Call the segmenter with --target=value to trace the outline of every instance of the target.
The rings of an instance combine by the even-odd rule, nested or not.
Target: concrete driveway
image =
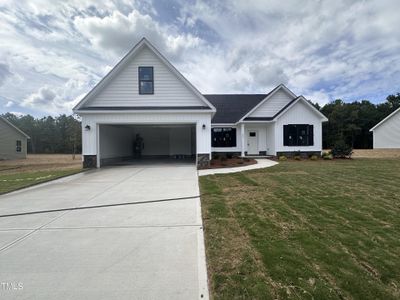
[[[72,207],[104,206],[104,207],[7,217],[0,217],[0,299],[208,299],[205,258],[197,172],[193,164],[166,164],[111,167],[76,175],[37,187],[6,195],[0,196],[0,215],[42,210],[49,210]],[[126,205],[106,206],[121,203],[156,200],[183,197],[187,199]]]

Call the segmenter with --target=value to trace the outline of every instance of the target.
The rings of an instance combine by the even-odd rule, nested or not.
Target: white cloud
[[[4,107],[8,108],[14,105],[14,102],[13,101],[8,101],[4,106]]]

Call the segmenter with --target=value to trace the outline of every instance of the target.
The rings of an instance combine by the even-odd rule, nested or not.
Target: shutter
[[[284,146],[289,146],[289,127],[288,125],[284,125],[283,127],[284,135]]]
[[[308,146],[313,146],[314,144],[314,134],[313,125],[308,125],[308,130],[309,140],[308,138],[309,143]]]

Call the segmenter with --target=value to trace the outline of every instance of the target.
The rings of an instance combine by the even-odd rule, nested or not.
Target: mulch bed
[[[238,158],[224,158],[212,159],[210,162],[210,166],[208,169],[224,168],[239,167],[255,164],[258,162],[254,159],[250,158],[240,158],[236,157]]]

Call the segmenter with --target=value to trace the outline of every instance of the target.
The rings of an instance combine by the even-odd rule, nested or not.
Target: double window
[[[22,150],[22,144],[21,140],[17,140],[16,143],[16,152],[21,152]]]
[[[153,67],[140,67],[138,68],[139,88],[139,94],[154,94],[154,84]]]
[[[212,128],[212,147],[236,147],[236,128],[232,128],[226,127],[224,128],[221,127],[217,128]]]
[[[313,133],[313,125],[303,124],[288,124],[290,125],[285,125],[283,126],[284,134],[284,146],[313,146],[314,144]]]

